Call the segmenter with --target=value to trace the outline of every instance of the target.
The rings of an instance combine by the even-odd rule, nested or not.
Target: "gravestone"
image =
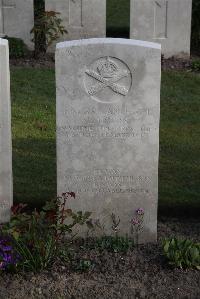
[[[12,156],[11,133],[11,127],[10,94],[10,86],[9,63],[9,57],[8,44],[7,40],[0,39],[0,223],[4,222],[9,221],[10,215],[10,209],[12,205]]]
[[[54,11],[60,13],[59,17],[63,20],[62,24],[66,27],[65,28],[69,32],[59,39],[61,40],[71,40],[88,38],[97,37],[104,37],[106,34],[106,0],[49,0],[45,0],[45,11]],[[55,51],[55,46],[50,47],[50,51]]]
[[[6,36],[18,38],[22,39],[29,48],[31,49],[33,48],[33,44],[31,41],[31,36],[30,32],[34,25],[34,13],[33,0],[0,0],[0,36],[2,37]]]
[[[188,58],[190,55],[191,22],[192,0],[131,0],[130,34],[130,38],[136,39],[157,42],[162,45],[162,52],[166,58],[174,56],[181,58]]]
[[[159,44],[123,39],[103,38],[64,42],[57,44],[56,57],[57,97],[57,186],[58,196],[64,192],[75,192],[76,198],[67,202],[68,207],[77,211],[91,211],[94,222],[102,225],[106,234],[112,234],[114,218],[120,220],[118,228],[119,234],[124,235],[129,234],[131,229],[131,220],[138,208],[144,209],[144,229],[139,242],[156,241],[157,225],[158,175],[159,129],[160,79],[161,50]]]

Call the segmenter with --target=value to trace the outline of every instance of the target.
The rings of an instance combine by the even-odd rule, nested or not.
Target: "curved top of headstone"
[[[138,40],[129,39],[115,38],[93,38],[89,39],[84,39],[68,41],[57,43],[56,48],[57,49],[69,47],[74,46],[81,46],[93,44],[113,44],[130,45],[134,46],[145,47],[155,49],[161,49],[161,45],[157,43],[150,42]]]
[[[0,38],[0,45],[7,45],[8,44],[8,40]]]

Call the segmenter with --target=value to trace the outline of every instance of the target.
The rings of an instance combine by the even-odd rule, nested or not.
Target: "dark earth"
[[[42,55],[36,59],[31,56],[27,58],[19,59],[12,59],[11,57],[10,62],[11,66],[25,67],[42,68],[54,68],[55,63],[53,54],[44,54],[46,55]],[[190,59],[178,59],[174,57],[167,59],[162,59],[162,69],[165,70],[179,70],[177,71],[186,70],[191,71],[192,69],[192,58]]]
[[[21,274],[2,274],[0,277],[0,299],[38,298],[53,298],[51,299],[74,298],[102,298],[121,298],[161,298],[165,299],[170,298],[189,298],[196,299],[200,298],[200,271],[194,270],[187,270],[175,269],[167,265],[165,258],[162,255],[161,240],[166,237],[173,237],[188,238],[196,241],[200,241],[200,224],[199,219],[175,219],[163,218],[158,224],[158,245],[155,244],[141,245],[125,254],[116,253],[104,251],[100,252],[96,249],[77,248],[74,258],[78,260],[82,259],[91,261],[91,267],[86,271],[74,270],[69,263],[56,263],[51,270],[45,271],[39,274],[29,273]]]

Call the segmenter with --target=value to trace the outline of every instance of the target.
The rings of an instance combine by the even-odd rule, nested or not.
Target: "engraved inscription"
[[[154,3],[154,38],[157,39],[163,39],[167,38],[167,28],[168,10],[168,1],[164,0],[156,0]]]
[[[99,59],[94,62],[86,69],[85,74],[86,74],[85,79],[85,86],[87,93],[95,99],[101,102],[108,103],[119,101],[117,95],[124,97],[128,94],[132,82],[131,73],[128,67],[123,62],[116,58],[110,57],[104,57]],[[114,94],[115,97],[110,96],[110,92]]]
[[[64,113],[68,120],[70,117],[70,121],[72,124],[73,119],[77,117],[79,120],[83,120],[87,118],[88,124],[98,124],[105,123],[103,124],[110,123],[128,123],[129,119],[134,120],[138,120],[146,117],[153,114],[153,109],[146,108],[142,108],[142,106],[141,105],[137,105],[131,108],[128,107],[130,106],[125,105],[122,107],[115,106],[115,107],[106,106],[102,107],[101,113],[98,113],[98,119],[96,116],[97,111],[96,107],[91,106],[87,106],[82,109],[75,109],[69,105],[67,105],[66,110],[65,108]]]
[[[147,176],[141,176],[143,175],[138,176],[130,175],[122,175],[118,169],[97,169],[92,172],[85,174],[78,173],[73,175],[69,175],[66,171],[65,180],[66,182],[65,187],[68,191],[71,188],[76,191],[76,193],[92,192],[95,193],[149,193],[149,187],[151,183],[151,178]]]
[[[152,121],[152,116],[154,112],[154,109],[149,109],[143,108],[139,105],[136,105],[130,109],[128,105],[124,105],[123,107],[118,106],[112,107],[105,105],[102,107],[102,111],[97,114],[97,108],[92,106],[88,107],[87,106],[80,110],[76,109],[69,105],[64,109],[64,114],[66,115],[67,123],[62,126],[57,126],[57,134],[64,137],[68,139],[79,137],[100,139],[105,138],[119,139],[124,139],[128,138],[140,140],[142,138],[148,138],[153,135],[154,135],[157,130],[157,126]],[[132,125],[132,120],[141,120],[140,125],[138,124]]]
[[[83,0],[69,0],[69,25],[73,27],[82,27],[83,25]]]
[[[15,7],[16,3],[16,0],[3,0],[2,2],[3,6],[2,4],[3,8],[11,8]]]
[[[68,138],[82,137],[103,138],[137,138],[141,138],[148,137],[151,132],[155,130],[157,129],[152,126],[143,126],[138,130],[134,129],[131,127],[118,127],[114,130],[112,129],[108,126],[97,126],[81,125],[75,126],[67,125],[69,126],[57,127],[57,133]]]

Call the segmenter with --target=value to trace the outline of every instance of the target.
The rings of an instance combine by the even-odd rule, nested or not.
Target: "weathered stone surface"
[[[12,204],[12,198],[13,194],[12,187],[12,156],[11,133],[11,127],[10,94],[10,86],[9,63],[9,57],[8,44],[7,40],[0,39],[0,223],[8,221],[10,216],[10,208]]]
[[[162,47],[162,52],[166,58],[173,56],[184,58],[190,56],[190,49],[191,27],[191,18],[192,0],[131,0],[130,34],[130,37],[134,39],[144,40],[161,43]]]
[[[70,191],[76,193],[76,198],[67,202],[68,207],[73,209],[92,212],[92,218],[103,226],[107,234],[113,234],[113,215],[120,220],[118,228],[120,234],[125,235],[130,233],[131,226],[130,221],[134,217],[136,209],[141,207],[145,210],[144,227],[140,242],[156,241],[157,225],[158,175],[159,131],[160,81],[160,64],[161,52],[159,44],[139,41],[120,39],[106,39],[102,38],[68,42],[57,44],[56,59],[57,95],[57,181],[58,195]]]
[[[10,37],[20,38],[25,42],[27,46],[31,49],[33,48],[33,44],[31,41],[31,36],[30,32],[34,25],[34,13],[33,0],[0,0],[0,36],[2,37],[6,35]]]
[[[60,17],[63,21],[63,24],[68,32],[68,33],[63,36],[60,40],[69,40],[82,39],[96,37],[104,37],[106,34],[106,0],[49,0],[45,0],[45,7],[46,11],[55,11],[60,13]],[[54,51],[56,47],[51,47],[49,51]]]

